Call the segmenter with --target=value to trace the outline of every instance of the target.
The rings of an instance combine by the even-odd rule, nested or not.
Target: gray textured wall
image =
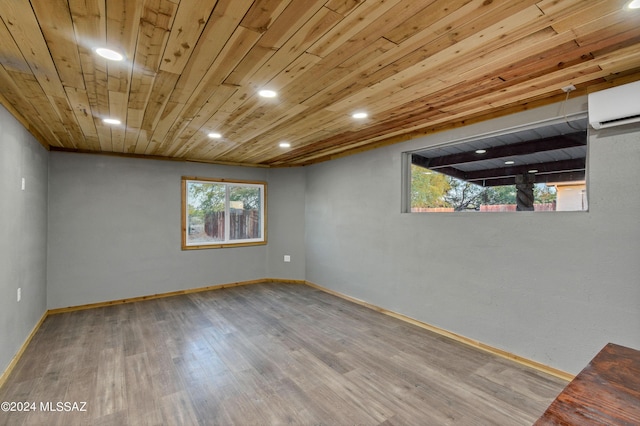
[[[605,343],[612,342],[640,348],[640,131],[637,125],[591,133],[589,153],[589,212],[401,214],[401,152],[559,116],[559,105],[539,109],[312,166],[307,173],[306,211],[307,279],[312,282],[530,359],[576,374]],[[586,110],[584,98],[569,102],[568,112]]]
[[[305,229],[304,214],[305,208],[306,170],[302,168],[269,169],[268,207],[269,211],[268,215],[269,219],[267,278],[284,278],[298,280],[305,280],[306,265],[305,242]],[[284,255],[289,255],[292,262],[284,263]]]
[[[3,372],[46,310],[47,186],[48,153],[4,108],[0,106],[0,203],[0,373]],[[22,300],[17,302],[17,288],[21,288]],[[25,190],[21,190],[21,180],[24,176],[26,185]]]
[[[124,158],[52,152],[50,156],[50,186],[48,280],[48,308],[54,308],[78,305],[270,277],[290,279],[304,279],[304,263],[292,263],[285,268],[269,255],[269,250],[281,252],[289,250],[304,250],[304,237],[298,233],[285,234],[278,231],[282,227],[281,216],[285,216],[295,230],[303,229],[304,214],[291,214],[289,207],[304,204],[304,181],[280,179],[277,172],[266,169]],[[232,248],[182,251],[180,246],[181,210],[180,180],[182,175],[191,176],[268,181],[268,245]],[[293,177],[299,177],[301,172],[291,172]]]

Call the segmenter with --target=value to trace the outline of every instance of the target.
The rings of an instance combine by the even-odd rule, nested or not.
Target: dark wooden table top
[[[576,376],[536,422],[534,426],[554,425],[640,425],[640,351],[610,343],[605,346],[581,372]]]

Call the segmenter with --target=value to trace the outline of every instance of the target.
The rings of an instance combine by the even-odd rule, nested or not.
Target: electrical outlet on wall
[[[21,288],[18,288],[17,291],[17,302],[20,302],[21,300]]]

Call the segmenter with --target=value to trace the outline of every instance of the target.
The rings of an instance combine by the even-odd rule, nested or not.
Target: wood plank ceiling
[[[640,9],[627,9],[623,0],[101,0],[1,0],[0,5],[0,100],[44,145],[52,149],[140,155],[197,161],[276,166],[304,165],[412,138],[443,129],[564,99],[561,88],[573,83],[577,95],[640,79]],[[94,48],[104,46],[121,51],[126,60],[110,62],[94,54]],[[279,92],[276,98],[264,99],[256,93],[265,87]],[[121,125],[106,125],[101,119],[108,117],[120,119]],[[367,111],[367,119],[355,120],[351,115],[357,111]],[[207,137],[210,132],[221,133],[220,140]],[[292,144],[288,149],[278,146],[283,140]]]

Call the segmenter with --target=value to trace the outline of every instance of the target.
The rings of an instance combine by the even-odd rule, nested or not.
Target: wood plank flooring
[[[0,412],[0,425],[255,425],[284,424],[307,425],[531,425],[568,383],[478,350],[302,284],[275,284],[251,285],[48,316],[0,392],[0,401],[35,402],[35,412]],[[74,403],[86,402],[85,411],[64,411]],[[56,412],[58,402],[71,404]]]

